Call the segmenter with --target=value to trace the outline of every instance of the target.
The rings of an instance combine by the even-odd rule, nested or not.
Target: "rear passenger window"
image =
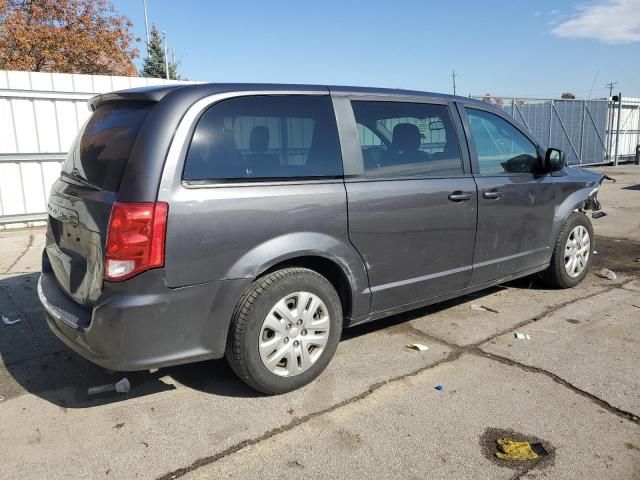
[[[365,175],[372,178],[391,177],[438,177],[459,175],[463,173],[459,145],[447,105],[395,102],[353,101],[352,105],[356,121],[364,161]]]
[[[330,98],[326,96],[283,95],[279,96],[246,96],[226,100],[209,108],[198,122],[189,148],[183,178],[189,181],[248,181],[260,179],[276,179],[330,177],[340,177],[343,172],[336,123]]]

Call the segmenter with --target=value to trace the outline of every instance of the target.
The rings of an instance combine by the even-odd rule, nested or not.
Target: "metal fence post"
[[[612,159],[611,151],[612,147],[613,129],[613,125],[614,113],[612,97],[609,97],[607,104],[607,124],[605,132],[605,139],[607,144],[605,147],[605,160],[611,161]]]
[[[635,157],[636,165],[640,165],[640,105],[635,109],[637,110],[638,118],[638,126],[636,138],[636,155]]]
[[[551,147],[552,130],[553,110],[554,105],[554,101],[553,98],[550,102],[550,115],[549,120],[548,139],[547,146]]]
[[[618,164],[618,155],[619,151],[620,133],[621,112],[622,100],[622,95],[620,92],[618,95],[617,123],[616,130],[616,141],[614,161],[614,165],[617,166]]]
[[[584,128],[586,109],[586,100],[583,100],[583,106],[581,120],[580,146],[579,153],[579,164],[583,163],[582,158],[583,154],[584,136]]]

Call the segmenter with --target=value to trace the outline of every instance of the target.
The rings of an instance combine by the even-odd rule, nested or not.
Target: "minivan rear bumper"
[[[221,281],[173,289],[164,286],[162,270],[149,271],[122,283],[105,283],[101,297],[92,309],[86,310],[68,298],[60,288],[53,273],[43,271],[38,284],[38,296],[43,307],[48,325],[57,337],[73,350],[92,362],[110,370],[121,371],[144,370],[215,358],[220,358],[224,356],[228,328],[235,303],[247,283],[244,279]]]

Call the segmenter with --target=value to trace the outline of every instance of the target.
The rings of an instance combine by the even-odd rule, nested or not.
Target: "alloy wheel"
[[[591,249],[590,242],[590,237],[586,228],[581,224],[572,229],[566,241],[564,257],[565,267],[566,273],[572,278],[578,277],[583,272],[587,265]]]

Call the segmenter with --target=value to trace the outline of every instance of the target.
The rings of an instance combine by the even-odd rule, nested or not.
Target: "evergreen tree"
[[[155,25],[152,25],[150,36],[150,42],[148,50],[148,55],[144,61],[141,76],[145,77],[162,78],[166,78],[164,48],[159,31]],[[177,73],[177,63],[168,62],[169,68],[169,79],[180,79]]]

